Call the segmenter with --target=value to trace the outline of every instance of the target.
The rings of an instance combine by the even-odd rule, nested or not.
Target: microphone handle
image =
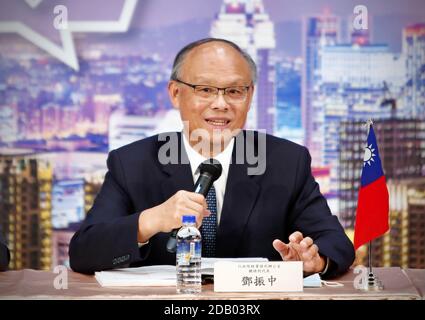
[[[179,228],[174,228],[171,233],[167,242],[166,248],[169,253],[174,253],[176,252],[177,244],[177,238],[176,240],[177,233],[179,230]]]
[[[204,195],[205,198],[213,182],[212,179],[211,175],[204,173],[199,176],[199,177],[196,183],[195,188],[195,192]],[[177,242],[176,236],[180,228],[177,228],[173,229],[167,242],[166,248],[169,253],[174,253],[176,252]]]

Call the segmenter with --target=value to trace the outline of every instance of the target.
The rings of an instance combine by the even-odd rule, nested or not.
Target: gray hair
[[[257,68],[255,63],[251,56],[237,45],[233,42],[224,39],[216,38],[203,38],[205,39],[198,40],[194,42],[190,43],[181,49],[177,54],[174,60],[170,80],[175,80],[179,78],[181,67],[188,53],[193,49],[201,45],[211,42],[221,42],[233,47],[236,51],[240,53],[242,57],[246,60],[251,70],[251,79],[255,84],[257,77]]]

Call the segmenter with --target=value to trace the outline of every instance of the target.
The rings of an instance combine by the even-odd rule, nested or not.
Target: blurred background
[[[179,113],[171,108],[166,89],[174,56],[187,43],[204,37],[217,37],[232,40],[252,55],[260,69],[256,90],[246,127],[264,129],[269,133],[308,146],[312,156],[312,170],[329,205],[352,239],[366,136],[365,120],[372,118],[390,194],[390,231],[373,243],[374,266],[425,267],[425,2],[421,0],[365,0],[360,3],[347,0],[299,0],[295,1],[249,0],[174,1],[158,0],[65,1],[45,0],[0,0],[0,229],[11,251],[10,269],[50,269],[57,265],[69,266],[67,245],[91,206],[105,175],[107,154],[111,150],[159,132],[181,129]],[[366,264],[367,248],[357,250],[356,264]]]

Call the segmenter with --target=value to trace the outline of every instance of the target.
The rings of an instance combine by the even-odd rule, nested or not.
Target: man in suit
[[[332,277],[346,271],[354,259],[354,249],[337,219],[331,212],[311,173],[311,159],[307,148],[273,136],[243,131],[255,87],[256,69],[253,59],[233,43],[219,39],[204,39],[188,45],[177,54],[168,88],[170,99],[174,107],[179,110],[184,126],[183,133],[171,133],[165,142],[162,135],[144,139],[110,152],[107,162],[108,170],[102,188],[80,229],[70,241],[70,265],[75,271],[85,273],[120,267],[160,264],[175,264],[175,255],[165,251],[171,230],[181,227],[183,215],[195,215],[199,226],[208,224],[208,230],[214,232],[213,244],[209,233],[203,236],[203,244],[208,241],[208,255],[218,257],[265,257],[271,260],[302,260],[305,274],[320,273],[325,277]],[[199,175],[198,165],[207,158],[215,158],[223,165],[223,173],[213,186],[214,193],[213,202],[194,192],[194,183]],[[251,162],[247,161],[247,150],[254,150],[259,157],[258,171],[249,171]],[[179,162],[164,163],[164,147],[171,147],[171,152]],[[239,150],[243,150],[242,162]],[[241,142],[245,148],[239,148]]]
[[[0,271],[4,271],[7,270],[10,259],[10,254],[7,245],[0,232]]]

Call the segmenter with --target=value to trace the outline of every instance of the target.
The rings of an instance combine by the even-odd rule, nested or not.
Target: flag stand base
[[[373,272],[369,272],[367,281],[367,285],[362,289],[365,291],[382,291],[384,288],[380,280],[375,276]]]
[[[364,291],[382,291],[384,288],[383,284],[373,272],[372,263],[372,241],[370,241],[369,244],[368,253],[369,267],[369,271],[367,279],[367,283],[364,283],[364,285],[362,289]]]

